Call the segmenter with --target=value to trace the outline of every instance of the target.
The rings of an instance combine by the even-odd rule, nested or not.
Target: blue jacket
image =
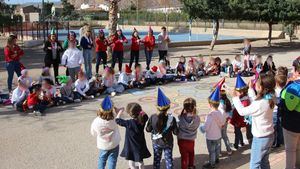
[[[89,37],[90,41],[86,38],[88,37],[83,36],[80,41],[80,46],[84,49],[92,49],[93,45],[93,41],[91,37],[90,39]]]

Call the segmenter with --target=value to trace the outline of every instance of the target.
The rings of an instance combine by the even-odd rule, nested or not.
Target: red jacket
[[[247,125],[245,121],[244,122],[244,117],[239,115],[239,114],[235,108],[233,111],[233,115],[230,121],[230,125],[231,124],[236,127],[246,127]],[[246,107],[250,105],[250,101],[248,96],[243,96],[245,97],[240,98],[241,102],[242,103],[244,107]]]
[[[123,51],[124,49],[123,43],[124,41],[126,43],[129,41],[124,37],[122,37],[122,39],[120,39],[116,36],[114,36],[113,39],[113,45],[112,50],[115,51]],[[121,40],[123,40],[123,41],[122,43]]]
[[[5,61],[8,62],[15,61],[19,61],[21,56],[24,55],[24,51],[17,45],[14,45],[14,46],[11,50],[7,45],[4,49]],[[12,55],[16,54],[17,54],[14,58]]]
[[[148,36],[145,36],[143,40],[144,44],[146,50],[151,51],[153,51],[155,46],[155,37],[153,36],[151,37],[147,35]]]
[[[98,52],[106,52],[107,50],[108,41],[106,39],[103,41],[98,38],[97,37],[95,41],[96,45],[95,51]]]
[[[28,107],[34,106],[39,103],[39,99],[37,94],[36,93],[32,93],[31,95],[30,93],[27,99],[27,103]]]
[[[139,51],[140,49],[140,43],[138,41],[139,39],[135,37],[132,37],[131,42],[131,50],[134,51]]]

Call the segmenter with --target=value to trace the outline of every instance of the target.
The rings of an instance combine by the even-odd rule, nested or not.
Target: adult
[[[76,33],[74,31],[70,31],[68,35],[66,40],[64,41],[63,45],[63,49],[66,50],[69,46],[69,44],[70,42],[75,43],[77,48],[80,49],[80,45],[77,39],[76,38]]]
[[[300,64],[298,64],[295,68],[295,70],[296,80],[289,83],[287,85],[283,90],[281,93],[281,98],[280,102],[278,106],[278,112],[282,119],[282,123],[284,139],[286,158],[286,169],[291,169],[300,168],[300,126],[299,128],[300,120],[300,104],[299,100],[300,96]]]
[[[146,35],[142,41],[144,44],[145,48],[146,64],[146,69],[148,70],[150,69],[151,59],[152,61],[153,52],[155,45],[155,37],[153,35],[153,31],[151,27],[149,27],[148,35]]]
[[[163,26],[161,29],[161,33],[158,36],[158,49],[159,57],[159,61],[163,60],[163,61],[167,62],[166,58],[168,53],[168,46],[170,42],[170,39],[167,33],[166,27]]]
[[[105,38],[105,34],[103,30],[101,28],[99,31],[99,35],[97,37],[95,41],[96,47],[95,46],[96,58],[96,73],[97,75],[99,71],[99,67],[102,60],[103,66],[103,71],[107,65],[107,47],[109,44],[108,40]]]
[[[135,27],[132,34],[131,43],[131,54],[129,66],[131,70],[133,62],[135,61],[135,66],[139,64],[139,59],[140,43],[140,39],[138,31],[137,31]]]
[[[85,35],[87,29],[89,29],[89,24],[87,23],[83,23],[83,25],[79,30],[79,39],[83,38],[81,37]]]
[[[19,78],[20,75],[21,77],[21,68],[20,57],[24,55],[24,53],[22,49],[17,45],[17,37],[14,35],[10,35],[7,41],[7,44],[4,49],[5,60],[6,68],[8,73],[8,77],[7,81],[8,89],[11,94],[12,90],[12,85],[14,74],[15,72]]]
[[[85,71],[86,74],[88,79],[92,78],[92,56],[93,40],[91,35],[91,31],[89,28],[85,33],[85,35],[81,37],[80,44],[83,50],[83,55],[84,59]]]
[[[54,73],[55,79],[55,83],[58,84],[59,84],[57,77],[59,74],[59,64],[61,63],[61,59],[60,55],[63,50],[61,44],[57,39],[54,29],[52,29],[50,35],[49,34],[48,39],[44,44],[44,50],[46,54],[44,58],[44,63],[46,68],[47,67],[51,68],[52,64],[53,66]]]
[[[112,42],[113,45],[112,50],[112,62],[111,67],[114,69],[116,63],[118,60],[119,72],[122,72],[122,67],[124,51],[124,47],[123,43],[128,43],[128,41],[124,35],[123,34],[121,29],[118,29],[113,37]]]

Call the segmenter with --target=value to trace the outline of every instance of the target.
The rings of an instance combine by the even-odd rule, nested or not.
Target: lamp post
[[[138,0],[136,0],[136,18],[137,26],[139,23],[139,4]]]

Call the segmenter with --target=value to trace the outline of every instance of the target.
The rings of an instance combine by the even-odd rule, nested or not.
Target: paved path
[[[94,118],[102,100],[103,96],[94,100],[86,101],[79,104],[73,104],[49,109],[46,116],[40,117],[25,116],[18,113],[10,107],[0,107],[0,169],[94,169],[97,165],[97,161],[98,151],[96,147],[96,139],[91,136],[89,132],[91,123]],[[161,87],[172,101],[171,111],[176,115],[181,111],[183,100],[187,97],[194,97],[197,101],[198,112],[202,120],[207,112],[207,99],[211,85],[218,81],[219,77],[202,78],[199,82],[179,83],[174,83]],[[137,102],[141,104],[145,111],[150,115],[156,112],[155,104],[157,87],[150,87],[143,90],[131,90],[119,96],[113,98],[115,105],[119,107],[124,106],[130,102]],[[272,48],[260,47],[266,43],[262,42],[253,42],[254,50],[263,54],[267,54],[271,49],[275,57],[275,62],[279,65],[291,67],[291,62],[299,52],[298,43],[292,44],[292,47],[288,47],[284,41]],[[245,146],[231,156],[222,156],[219,168],[226,169],[241,168],[239,169],[249,168],[249,160],[250,156],[249,147]],[[37,75],[41,66],[42,52],[37,49],[28,49],[24,60],[31,70],[30,74]],[[208,158],[208,154],[203,134],[198,133],[198,137],[196,141],[196,164],[199,168]],[[174,58],[171,64],[175,64],[177,57],[184,53],[187,55],[194,55],[200,53],[209,54],[207,47],[192,47],[171,49],[171,54]],[[284,168],[284,151],[282,148],[271,153],[270,160],[273,169],[280,169]],[[232,58],[241,46],[231,45],[216,46],[215,56],[222,53],[221,58],[229,57]],[[180,156],[176,139],[174,145],[174,158],[175,168],[180,168]],[[3,79],[7,78],[4,69],[0,69],[0,87],[6,86]],[[119,157],[118,166],[119,169],[127,168],[127,162],[123,159]],[[148,149],[152,152],[152,148],[150,134],[147,132],[146,137]],[[152,168],[152,157],[145,160],[146,168]],[[230,140],[233,141],[233,128],[230,126],[228,130]],[[124,129],[120,128],[122,139],[120,146],[123,149]],[[227,81],[230,87],[234,84],[234,79],[228,79]],[[222,148],[224,152],[225,147],[223,144]],[[124,117],[128,117],[125,112]]]

